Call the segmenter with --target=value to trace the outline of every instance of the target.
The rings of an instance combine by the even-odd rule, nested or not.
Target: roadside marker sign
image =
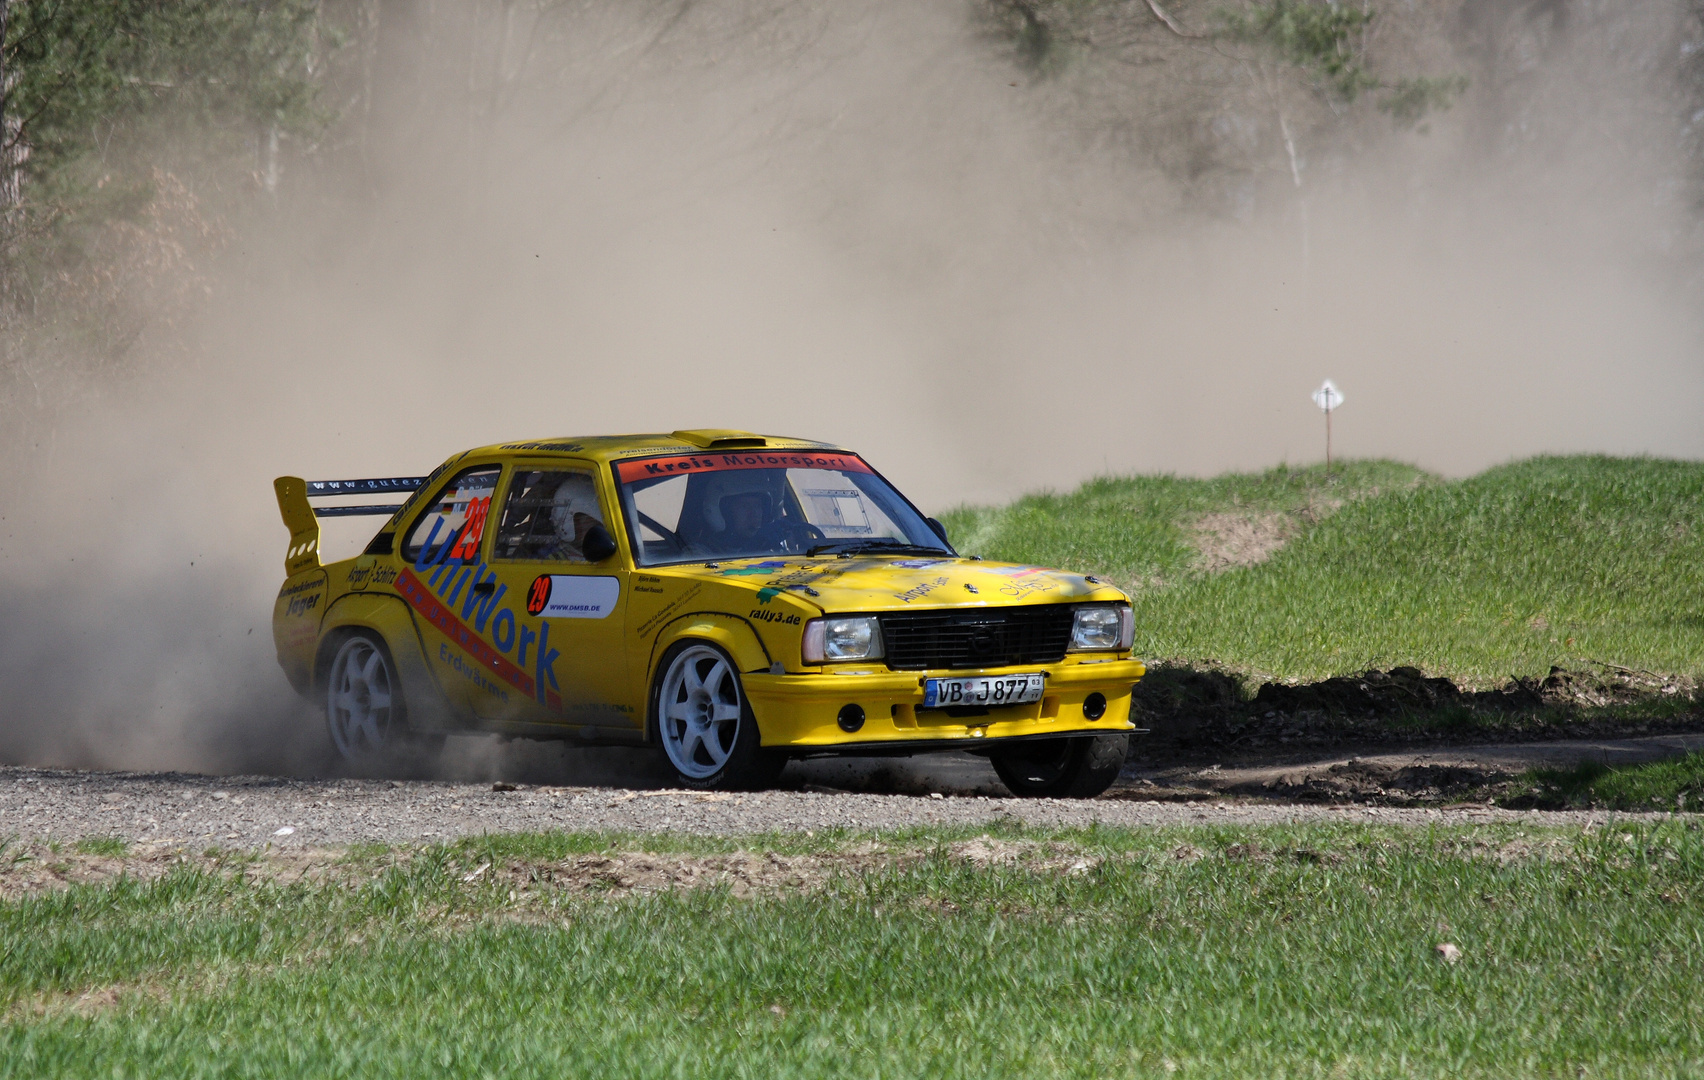
[[[1314,391],[1312,395],[1313,400],[1320,409],[1328,414],[1343,403],[1344,397],[1331,380],[1327,379],[1323,383],[1320,388]]]
[[[1344,400],[1343,395],[1330,379],[1326,379],[1318,389],[1313,392],[1312,398],[1315,403],[1325,414],[1326,428],[1326,454],[1327,474],[1328,478],[1331,470],[1331,414],[1336,408],[1340,407]]]

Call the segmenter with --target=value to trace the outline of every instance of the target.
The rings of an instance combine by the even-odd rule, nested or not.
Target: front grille
[[[888,613],[879,616],[888,667],[899,670],[988,668],[1013,665],[1056,663],[1065,657],[1073,625],[1073,607],[1067,603],[969,610],[938,610]]]

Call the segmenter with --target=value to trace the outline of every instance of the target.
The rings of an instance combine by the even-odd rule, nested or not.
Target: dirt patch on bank
[[[1192,530],[1192,540],[1199,553],[1198,567],[1204,572],[1215,573],[1232,568],[1256,565],[1265,561],[1298,532],[1298,523],[1288,515],[1273,512],[1261,514],[1215,513],[1204,515],[1195,521]]]
[[[1546,804],[1534,798],[1535,787],[1528,770],[1541,767],[1570,767],[1588,762],[1605,768],[1635,766],[1704,749],[1704,734],[1689,733],[1614,740],[1571,740],[1474,746],[1376,750],[1357,755],[1295,755],[1287,762],[1251,761],[1194,765],[1137,766],[1106,798],[1187,802],[1237,800],[1290,804],[1365,805],[1417,808],[1459,808],[1492,805],[1526,809]]]
[[[144,883],[154,881],[177,869],[215,874],[241,874],[252,879],[285,883],[326,880],[337,876],[348,877],[351,873],[342,851],[300,848],[275,851],[258,856],[226,851],[196,853],[177,845],[125,844],[121,853],[77,851],[75,846],[37,843],[12,843],[0,850],[0,900],[9,900],[81,885],[105,885],[123,879]]]
[[[1135,757],[1152,762],[1270,758],[1293,751],[1346,746],[1452,745],[1534,739],[1617,738],[1704,730],[1704,703],[1696,681],[1605,665],[1573,671],[1555,667],[1544,677],[1518,678],[1492,689],[1464,689],[1447,678],[1431,677],[1409,666],[1304,684],[1263,682],[1251,691],[1243,675],[1207,667],[1162,663],[1154,664],[1134,692],[1132,720],[1150,731],[1134,744]]]
[[[1093,868],[1100,860],[1058,842],[1001,840],[986,835],[939,849],[893,846],[870,842],[841,851],[798,855],[756,850],[717,854],[665,853],[614,850],[555,859],[501,859],[448,867],[455,884],[466,888],[507,890],[514,900],[523,901],[552,893],[617,896],[722,887],[739,897],[820,891],[836,875],[863,874],[911,867],[933,856],[974,867],[1012,867],[1038,873],[1079,874]],[[0,866],[0,899],[12,900],[81,885],[103,886],[125,879],[146,884],[174,870],[241,876],[254,883],[286,884],[308,882],[354,886],[373,882],[390,869],[408,866],[424,849],[404,846],[372,855],[352,854],[346,849],[296,849],[261,852],[193,852],[142,845],[122,854],[90,854],[56,849],[51,845],[12,845]]]

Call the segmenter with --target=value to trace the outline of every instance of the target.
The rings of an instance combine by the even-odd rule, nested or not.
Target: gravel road
[[[978,824],[1010,820],[1038,826],[1242,824],[1349,821],[1412,825],[1502,822],[1557,824],[1610,820],[1610,813],[1515,812],[1482,807],[1422,809],[1253,803],[1177,803],[1142,800],[1127,788],[1093,801],[1023,800],[982,795],[905,795],[803,790],[738,794],[598,787],[517,785],[514,790],[495,790],[491,782],[299,779],[275,777],[79,771],[0,767],[0,835],[27,841],[116,836],[138,843],[201,845],[231,848],[336,846],[359,842],[434,842],[491,832],[546,830],[669,831],[736,835],[776,831]]]
[[[1417,808],[1237,798],[1231,791],[1258,791],[1267,776],[1318,777],[1339,774],[1354,762],[1386,768],[1445,766],[1505,774],[1533,765],[1592,760],[1624,765],[1704,747],[1704,735],[1415,749],[1358,758],[1327,755],[1243,765],[1148,768],[1137,760],[1108,795],[1089,801],[1009,799],[986,759],[963,754],[926,755],[908,759],[821,759],[790,764],[779,790],[756,793],[701,793],[666,788],[653,756],[627,751],[570,751],[557,744],[458,739],[434,766],[437,778],[347,779],[73,770],[0,765],[0,837],[30,842],[114,836],[138,843],[240,848],[337,846],[361,842],[402,843],[435,842],[492,832],[551,830],[671,831],[733,835],[786,831],[1020,822],[1037,826],[1227,824],[1356,821],[1411,825],[1516,821],[1539,825],[1609,821],[1610,813],[1511,811],[1476,805]]]

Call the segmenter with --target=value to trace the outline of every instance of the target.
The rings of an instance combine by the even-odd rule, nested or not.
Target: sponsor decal
[[[552,693],[542,684],[558,689],[552,664],[561,656],[557,650],[548,650],[548,625],[542,626],[538,634],[523,626],[520,633],[521,649],[516,662],[488,644],[410,571],[404,570],[398,578],[398,591],[409,604],[462,651],[506,683],[554,708],[561,709],[560,694]],[[522,666],[527,662],[527,644],[535,639],[540,641],[534,675],[530,675]],[[497,598],[494,594],[484,598],[487,604],[495,604]],[[482,611],[481,628],[485,624]]]
[[[558,575],[539,575],[528,590],[527,609],[529,614],[546,618],[605,618],[613,612],[619,600],[620,585],[618,578],[603,576]]]
[[[1059,586],[1055,581],[1033,580],[1016,581],[1001,587],[1000,591],[1002,595],[1013,597],[1021,597],[1037,593],[1055,591]]]
[[[903,602],[909,603],[913,600],[922,598],[942,586],[948,584],[948,579],[944,577],[938,577],[934,581],[922,583],[908,590],[894,594]]]
[[[550,622],[541,620],[536,629],[519,621],[503,602],[507,586],[496,584],[496,574],[477,561],[465,564],[450,556],[453,543],[464,530],[458,529],[437,547],[438,528],[435,524],[414,565],[400,574],[395,586],[406,601],[461,649],[504,681],[553,709],[561,709],[560,687],[553,667],[561,652],[550,645]],[[495,648],[479,636],[490,625]],[[425,582],[418,576],[432,570]],[[485,592],[473,586],[494,586]]]
[[[679,453],[679,446],[658,446],[656,447],[644,447],[620,449],[615,452],[619,455],[628,457],[658,454]]]
[[[568,442],[553,442],[533,442],[504,444],[501,449],[511,451],[546,451],[572,453],[584,450],[583,444]]]
[[[784,560],[766,560],[748,566],[732,568],[720,571],[720,576],[741,576],[767,574],[777,570],[784,569],[787,564]]]
[[[748,617],[753,620],[783,625],[797,625],[801,623],[801,617],[796,614],[790,614],[771,609],[753,609]]]
[[[842,453],[767,451],[680,454],[625,462],[616,463],[617,478],[626,482],[652,477],[715,471],[764,468],[789,468],[835,470],[844,472],[871,473],[871,469],[855,455]]]
[[[316,592],[310,595],[292,597],[288,602],[287,609],[285,613],[287,617],[301,616],[309,614],[317,607],[321,598],[321,594]]]
[[[1039,566],[1016,566],[1012,567],[988,568],[985,572],[997,576],[1013,579],[1000,587],[1000,593],[1008,597],[1019,598],[1036,593],[1054,591],[1060,586],[1047,569]]]
[[[595,703],[577,703],[566,706],[564,711],[571,714],[580,714],[584,713],[603,714],[612,713],[625,716],[632,714],[636,711],[632,706],[626,704],[594,702]]]
[[[316,575],[294,585],[287,585],[280,590],[279,598],[294,596],[312,590],[318,590],[323,584]]]
[[[636,628],[634,633],[643,638],[664,624],[702,589],[703,582],[695,582],[683,593]]]
[[[544,610],[549,601],[552,588],[552,575],[539,575],[534,580],[529,588],[526,603],[526,609],[529,615],[537,616]]]
[[[395,566],[370,566],[366,567],[355,567],[350,570],[348,576],[348,585],[355,589],[361,589],[369,585],[390,585],[394,583],[399,572]]]
[[[915,559],[913,560],[897,560],[891,563],[892,566],[913,569],[925,569],[946,563],[952,560],[938,559]]]
[[[318,623],[309,622],[299,626],[285,637],[284,642],[285,647],[298,647],[312,643],[318,638]]]
[[[462,527],[460,537],[449,553],[452,559],[470,560],[476,557],[491,502],[491,496],[470,498],[467,508],[465,520]]]
[[[813,598],[821,595],[810,583],[822,584],[836,579],[846,572],[845,568],[837,563],[834,567],[820,568],[807,564],[766,582],[757,597],[760,604],[767,604],[776,595],[785,590],[798,590]],[[785,563],[781,563],[777,568],[784,567]]]
[[[473,664],[463,660],[461,656],[450,652],[447,643],[440,643],[440,661],[446,668],[467,679],[479,689],[506,702],[510,699],[507,690],[485,677],[485,673]]]

